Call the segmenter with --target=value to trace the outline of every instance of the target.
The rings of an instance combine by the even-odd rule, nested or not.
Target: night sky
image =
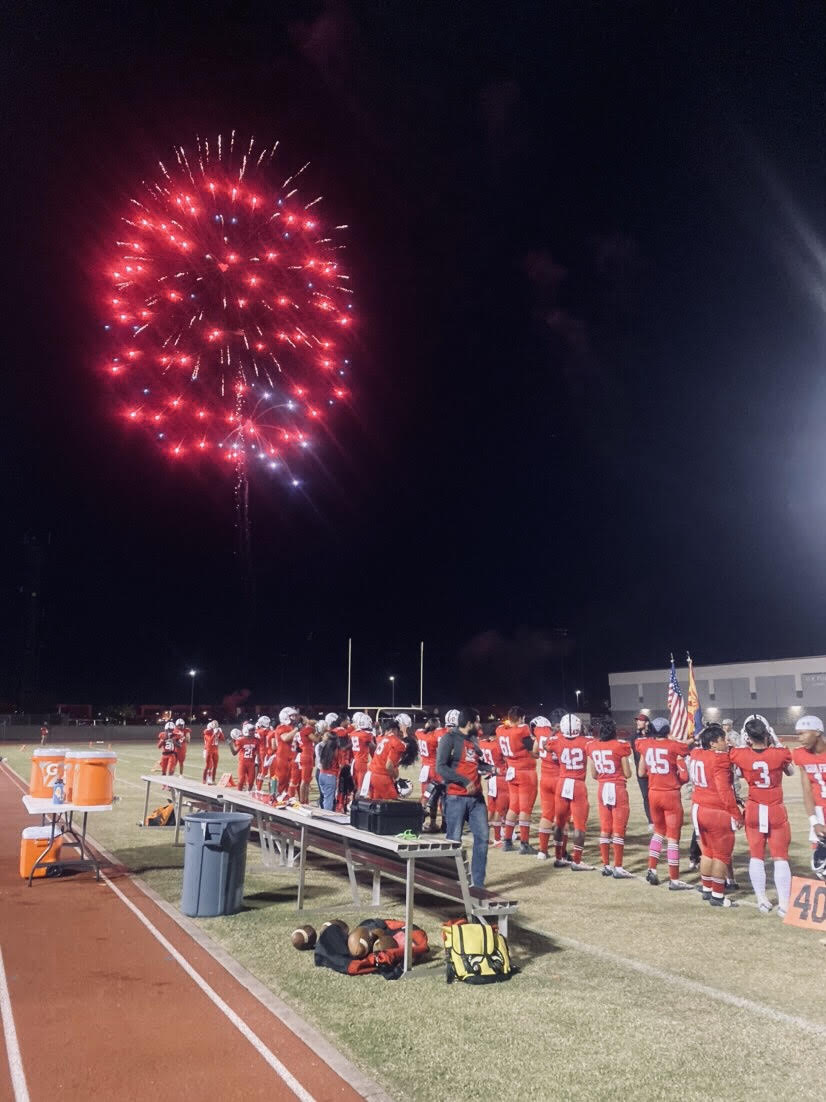
[[[690,649],[697,664],[823,653],[826,380],[824,373],[826,110],[826,13],[820,5],[719,3],[319,3],[88,4],[65,1],[13,6],[2,62],[4,360],[0,703],[18,704],[33,556],[23,540],[37,540],[44,553],[26,701],[165,702],[188,699],[187,667],[201,669],[198,696],[208,702],[246,686],[259,701],[343,703],[347,636],[354,636],[357,702],[388,701],[387,676],[395,674],[402,704],[417,692],[417,641],[426,640],[426,699],[435,703],[559,704],[578,687],[599,711],[609,670],[659,666]],[[281,143],[281,164],[295,169],[308,160],[327,209],[352,227],[349,261],[361,316],[352,415],[343,414],[300,491],[255,481],[251,492],[254,592],[248,593],[238,556],[231,479],[180,470],[115,417],[100,379],[100,262],[123,202],[173,144],[231,128]]]

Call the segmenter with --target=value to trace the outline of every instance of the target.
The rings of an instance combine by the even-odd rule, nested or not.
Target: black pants
[[[649,785],[649,777],[640,777],[637,771],[637,779],[640,791],[642,796],[645,816],[650,825],[652,821],[650,812],[648,791]],[[640,755],[634,747],[634,754],[635,766],[638,766]]]

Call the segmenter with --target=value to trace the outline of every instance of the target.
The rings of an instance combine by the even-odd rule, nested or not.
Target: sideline
[[[217,993],[163,934],[153,927],[149,920],[143,913],[102,871],[101,878],[120,900],[140,921],[212,1002],[229,1020],[250,1043],[301,1102],[316,1102],[313,1096],[305,1089],[276,1056]]]
[[[323,1035],[237,961],[221,946],[192,921],[163,899],[149,886],[122,866],[118,859],[88,834],[87,843],[113,868],[124,875],[133,887],[167,915],[184,934],[188,936],[271,1014],[313,1051],[316,1057],[325,1064],[367,1102],[393,1102],[390,1096],[372,1079],[358,1068]],[[123,894],[102,871],[101,878],[130,908],[135,910],[145,926],[160,940],[162,936],[153,927],[150,919]],[[27,784],[5,759],[0,768],[23,793],[27,791]],[[172,946],[168,951],[177,958],[177,952]]]
[[[2,948],[0,948],[0,1016],[2,1020],[8,1062],[15,1102],[29,1102],[29,1094],[15,1027],[2,953]]]

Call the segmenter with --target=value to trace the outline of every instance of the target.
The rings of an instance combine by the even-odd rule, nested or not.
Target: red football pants
[[[761,805],[748,799],[745,809],[745,829],[751,857],[764,860],[767,842],[771,859],[788,861],[791,835],[786,808],[784,804],[763,805],[763,822],[760,815]]]
[[[615,797],[617,802],[612,806],[606,806],[603,802],[603,785],[598,786],[598,803],[601,835],[606,836],[624,838],[626,829],[630,814],[630,809],[627,788],[614,782],[616,787]]]
[[[692,816],[698,836],[703,857],[710,858],[730,865],[734,845],[735,835],[732,827],[730,814],[725,811],[694,804],[692,808]]]
[[[649,783],[649,807],[652,823],[656,834],[679,841],[682,826],[684,822],[684,812],[679,790],[653,789]]]
[[[561,794],[566,782],[561,778],[557,781],[556,798],[556,826],[563,831],[569,820],[573,822],[573,829],[585,833],[589,811],[589,804],[586,784],[584,780],[574,780],[574,798],[567,799]]]
[[[161,770],[163,775],[173,775],[178,761],[176,752],[172,752],[168,753],[166,752],[162,754],[161,763]]]

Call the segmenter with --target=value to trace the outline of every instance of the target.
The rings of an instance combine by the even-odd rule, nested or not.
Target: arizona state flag
[[[690,655],[687,655],[688,671],[688,680],[687,711],[689,723],[689,730],[696,734],[703,728],[703,718],[698,696],[694,674],[693,663]]]

